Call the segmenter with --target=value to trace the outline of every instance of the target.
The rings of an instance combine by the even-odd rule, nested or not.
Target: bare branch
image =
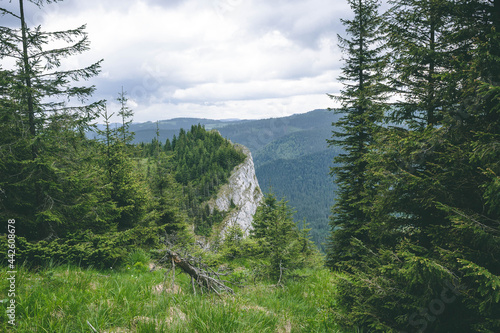
[[[179,254],[172,250],[173,246],[171,237],[166,237],[165,244],[167,245],[166,254],[159,262],[171,262],[173,267],[177,266],[181,268],[183,272],[184,272],[191,276],[193,288],[194,289],[194,280],[200,289],[200,290],[203,295],[203,288],[220,296],[220,292],[227,292],[234,294],[233,289],[227,286],[228,281],[221,280],[220,276],[221,274],[216,272],[207,265],[202,262],[201,259],[192,257],[187,254],[183,257]]]
[[[20,19],[20,16],[15,14],[14,13],[3,8],[0,8],[0,15],[3,16],[7,14],[12,16],[18,19]]]

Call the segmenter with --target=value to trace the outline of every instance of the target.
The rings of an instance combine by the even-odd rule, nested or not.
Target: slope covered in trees
[[[330,207],[335,198],[335,187],[333,182],[326,177],[329,171],[328,167],[331,163],[335,155],[329,151],[323,151],[306,155],[300,158],[290,159],[279,159],[271,161],[262,166],[257,169],[259,183],[262,189],[274,191],[279,197],[286,197],[290,204],[296,211],[296,220],[299,221],[305,220],[311,229],[310,233],[313,241],[322,251],[326,242],[329,231],[327,222],[330,215]],[[276,172],[280,170],[283,172]]]
[[[159,141],[172,140],[182,126],[188,128],[194,124],[202,124],[208,129],[217,129],[224,137],[250,148],[253,156],[258,180],[262,190],[267,192],[271,189],[280,197],[286,197],[290,205],[296,209],[296,218],[299,222],[304,219],[309,223],[315,244],[323,250],[326,239],[330,212],[330,207],[335,195],[333,182],[329,174],[329,168],[333,159],[341,150],[329,148],[326,139],[329,135],[331,130],[331,124],[340,116],[326,110],[315,110],[305,113],[286,117],[257,120],[236,120],[226,121],[192,118],[179,118],[160,121],[156,124],[151,122],[145,123],[131,124],[131,129],[136,135],[134,142],[149,142],[156,137],[156,128],[158,128]]]
[[[160,196],[169,189],[164,187],[170,182],[176,182],[182,189],[182,208],[194,222],[195,233],[206,235],[210,233],[213,224],[222,220],[223,216],[217,211],[211,213],[206,202],[213,196],[217,194],[218,189],[226,182],[233,168],[243,162],[246,157],[244,153],[234,147],[232,143],[225,139],[216,131],[208,131],[201,125],[193,125],[189,132],[181,129],[178,134],[173,136],[172,140],[167,139],[163,145],[156,137],[148,144],[141,143],[138,147],[140,147],[142,157],[147,160],[147,178],[152,180],[150,185],[156,188]]]

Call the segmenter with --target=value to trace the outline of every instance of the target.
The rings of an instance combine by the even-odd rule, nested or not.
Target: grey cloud
[[[238,107],[250,110],[259,106],[259,99],[286,98],[293,95],[310,94],[332,92],[336,87],[328,87],[329,78],[325,79],[324,73],[338,67],[332,50],[326,48],[319,42],[326,38],[330,39],[330,43],[336,44],[336,34],[340,31],[339,17],[349,15],[345,8],[346,0],[266,0],[141,0],[148,7],[136,6],[138,0],[68,0],[42,8],[42,13],[51,13],[50,17],[58,23],[59,16],[68,27],[89,23],[88,30],[92,44],[91,51],[79,60],[83,65],[104,57],[103,74],[89,81],[98,88],[93,98],[114,101],[122,85],[131,98],[140,105],[139,110],[155,110],[166,104],[179,105],[179,110],[188,110],[190,103],[210,102],[212,107],[220,107],[229,100],[240,100]],[[35,9],[30,9],[30,15],[36,18],[40,16]],[[273,40],[273,32],[278,32],[282,39]],[[175,98],[175,92],[184,92],[183,98]],[[130,8],[140,8],[142,13],[134,13]],[[307,84],[296,84],[301,79],[309,80]],[[262,113],[266,110],[267,104],[263,102]],[[9,1],[0,0],[0,7]],[[276,84],[268,84],[268,80],[275,80]],[[217,30],[218,25],[229,29]],[[225,110],[235,103],[229,103]]]
[[[25,18],[29,27],[35,26],[39,25],[42,20],[45,11],[45,7],[39,8],[34,4],[30,2],[25,2],[24,5]],[[6,14],[0,17],[0,24],[7,27],[14,28],[20,28],[20,23],[19,19],[12,16],[13,15]],[[19,2],[15,1],[0,0],[0,7],[18,16],[20,15]]]
[[[250,17],[248,20],[250,27],[253,31],[264,33],[270,30],[278,30],[286,34],[289,38],[303,47],[312,48],[317,48],[317,40],[325,35],[331,35],[335,36],[338,31],[340,18],[345,17],[351,12],[345,0],[332,1],[316,0],[280,0],[274,1],[256,0],[252,1],[248,0],[241,1],[249,1],[248,10]]]

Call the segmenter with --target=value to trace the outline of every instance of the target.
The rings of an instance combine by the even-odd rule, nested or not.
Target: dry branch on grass
[[[173,251],[170,242],[166,241],[167,248],[164,257],[158,262],[163,263],[167,263],[171,265],[171,269],[173,272],[173,276],[172,283],[174,283],[175,277],[175,267],[177,266],[181,268],[183,272],[187,273],[191,277],[194,294],[196,294],[195,284],[200,288],[202,294],[204,289],[210,292],[215,292],[218,296],[222,292],[227,292],[234,294],[234,290],[226,285],[231,282],[222,279],[223,276],[227,276],[229,274],[219,271],[217,272],[202,262],[201,258],[196,258],[186,254],[182,256],[177,252]]]

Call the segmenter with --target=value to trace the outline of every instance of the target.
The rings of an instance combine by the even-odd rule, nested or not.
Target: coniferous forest
[[[7,332],[499,332],[500,327],[500,0],[414,0],[390,1],[383,8],[379,0],[347,0],[353,15],[341,22],[346,31],[338,36],[342,56],[341,93],[328,95],[339,104],[330,137],[324,138],[335,154],[330,173],[336,184],[324,256],[312,241],[307,221],[297,221],[286,200],[267,192],[253,216],[253,229],[246,233],[237,224],[221,225],[237,207],[232,201],[228,213],[209,206],[236,167],[248,159],[244,152],[217,132],[195,124],[162,142],[158,128],[152,142],[136,143],[131,128],[134,112],[129,105],[126,87],[117,87],[114,113],[106,100],[94,100],[95,87],[85,82],[100,74],[103,59],[69,70],[63,61],[91,49],[85,25],[70,30],[47,32],[40,26],[29,26],[23,7],[27,1],[40,8],[59,5],[53,0],[19,0],[19,13],[0,7],[0,16],[18,25],[0,26],[0,239],[2,269],[0,273],[0,330]],[[112,124],[113,116],[120,119],[119,125]],[[325,238],[316,231],[313,240]],[[273,154],[271,144],[263,154]],[[302,144],[297,134],[294,145]]]
[[[338,307],[335,318],[347,327],[361,326],[370,331],[395,332],[494,332],[500,330],[500,220],[499,213],[500,149],[500,1],[393,1],[385,14],[379,11],[380,2],[351,0],[354,19],[343,21],[347,33],[339,38],[345,61],[339,80],[345,84],[341,96],[335,96],[343,106],[338,112],[343,114],[330,141],[332,145],[341,147],[346,152],[336,157],[337,166],[331,169],[339,189],[331,220],[331,233],[326,263],[339,275],[335,300]]]

